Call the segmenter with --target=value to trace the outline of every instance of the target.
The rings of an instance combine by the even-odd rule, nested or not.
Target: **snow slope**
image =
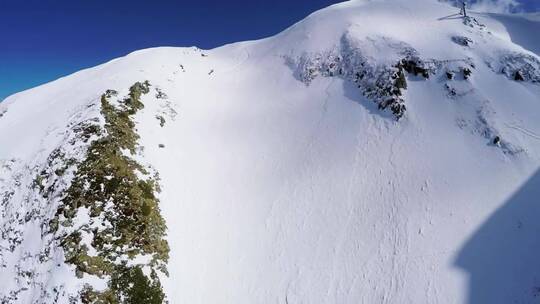
[[[502,14],[491,14],[490,17],[501,23],[505,28],[512,41],[530,51],[538,55],[540,54],[540,40],[539,35],[527,35],[528,32],[538,27],[538,23],[540,23],[540,13],[529,14],[508,15]]]
[[[124,96],[133,82],[149,80],[152,92],[141,97],[145,107],[134,116],[142,148],[135,158],[160,173],[160,209],[168,225],[167,238],[170,247],[169,276],[160,276],[169,303],[537,303],[540,263],[535,254],[540,247],[538,216],[538,171],[540,164],[540,43],[536,39],[540,23],[532,18],[478,13],[465,22],[451,6],[428,0],[350,1],[320,10],[276,36],[258,41],[237,43],[210,50],[191,48],[150,48],[9,97],[0,106],[0,194],[4,194],[1,207],[0,274],[0,298],[9,303],[52,303],[53,288],[61,288],[56,301],[65,303],[87,283],[104,289],[103,278],[87,275],[78,280],[74,267],[65,261],[61,247],[52,250],[48,262],[41,262],[38,255],[54,240],[42,232],[62,194],[56,200],[36,198],[31,185],[53,151],[61,146],[76,159],[84,159],[86,143],[70,144],[70,126],[90,118],[102,119],[99,109],[100,96],[109,88]],[[393,86],[397,74],[403,73],[408,86],[398,93],[378,92],[381,84]],[[379,108],[389,97],[407,107],[399,121],[391,110]],[[68,187],[75,171],[57,181]],[[414,62],[418,72],[401,64],[402,60]]]

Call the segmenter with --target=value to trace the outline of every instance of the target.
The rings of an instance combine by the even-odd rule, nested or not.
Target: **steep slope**
[[[540,164],[540,59],[534,39],[540,23],[528,17],[526,27],[517,16],[473,14],[469,20],[455,14],[457,9],[429,0],[355,1],[334,5],[315,13],[280,34],[264,40],[234,44],[208,51],[195,48],[160,48],[143,50],[8,98],[0,107],[0,231],[1,303],[59,303],[80,302],[161,303],[164,295],[170,303],[476,303],[533,303],[537,298],[539,267],[530,252],[540,248],[538,225],[534,225],[534,194],[523,195],[519,188],[530,189]],[[486,249],[507,241],[518,249],[499,255],[521,263],[481,258]],[[511,210],[499,236],[484,236],[504,210]],[[499,277],[492,284],[478,284],[487,274]]]

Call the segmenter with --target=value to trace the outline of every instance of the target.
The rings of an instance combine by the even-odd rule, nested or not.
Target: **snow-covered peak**
[[[401,41],[415,47],[423,56],[435,58],[454,58],[462,56],[462,49],[451,42],[451,37],[457,35],[471,35],[478,36],[479,33],[467,27],[463,27],[463,20],[459,15],[459,9],[444,3],[430,0],[390,0],[368,1],[360,0],[356,1],[349,1],[331,6],[314,13],[269,41],[276,41],[282,51],[301,52],[318,52],[338,47],[342,36],[347,33],[359,40],[365,40],[369,38],[382,37]],[[509,41],[509,37],[498,31],[493,34],[500,34],[499,38]],[[483,17],[473,14],[480,22],[484,22]],[[496,40],[485,38],[494,44],[498,44]]]
[[[465,19],[455,7],[429,0],[353,0],[322,9],[272,38],[231,44],[211,50],[169,47],[145,49],[10,97],[0,104],[0,255],[0,303],[93,303],[108,300],[135,303],[235,303],[534,303],[538,295],[539,260],[536,253],[540,231],[530,193],[536,193],[540,163],[540,47],[537,17],[472,13]],[[519,251],[503,248],[508,240]],[[485,248],[495,248],[487,257]]]

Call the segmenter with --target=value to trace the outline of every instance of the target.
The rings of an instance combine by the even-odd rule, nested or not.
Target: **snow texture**
[[[141,98],[145,107],[134,115],[135,127],[140,137],[137,161],[159,172],[161,191],[159,199],[170,247],[169,276],[160,277],[169,303],[537,303],[540,287],[539,169],[540,165],[540,20],[534,16],[473,13],[465,20],[454,6],[429,0],[353,0],[322,9],[277,35],[263,40],[235,43],[211,50],[166,47],[142,50],[13,96],[0,103],[0,241],[0,303],[70,303],[86,283],[98,290],[105,288],[103,279],[90,276],[77,277],[75,269],[65,262],[62,248],[48,226],[55,213],[61,196],[71,183],[76,165],[56,178],[56,170],[66,167],[66,161],[79,162],[95,137],[86,138],[77,129],[82,123],[105,124],[99,108],[99,97],[110,88],[125,94],[134,82],[149,80],[152,90]],[[91,221],[87,210],[79,208],[74,226]],[[145,263],[146,257],[140,256],[132,263]],[[84,235],[83,241],[91,245],[91,235]]]

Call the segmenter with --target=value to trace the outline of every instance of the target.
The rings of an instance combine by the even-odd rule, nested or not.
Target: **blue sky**
[[[55,79],[86,67],[90,67],[139,49],[156,46],[198,46],[202,48],[211,48],[232,42],[266,37],[277,33],[316,10],[341,1],[337,0],[219,0],[155,0],[151,1],[135,0],[126,1],[112,0],[0,0],[0,100],[11,94]],[[529,11],[540,10],[540,0],[522,0]]]

